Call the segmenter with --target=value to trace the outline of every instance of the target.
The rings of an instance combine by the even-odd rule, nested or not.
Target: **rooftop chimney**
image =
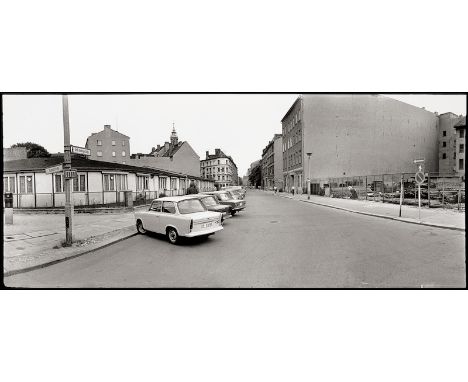
[[[206,159],[208,159],[209,155],[209,151],[206,151]]]
[[[106,129],[110,129],[111,127],[111,125],[104,125],[105,130]]]
[[[218,148],[216,149],[215,150],[215,155],[218,155],[216,156],[220,155],[220,149]]]
[[[157,146],[157,150],[159,151],[161,147],[159,143]]]

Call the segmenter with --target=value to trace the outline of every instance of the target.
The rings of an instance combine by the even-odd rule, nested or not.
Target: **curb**
[[[3,275],[4,278],[15,275],[32,271],[47,267],[52,265],[72,259],[82,256],[100,249],[105,248],[109,246],[137,235],[137,232],[133,232],[123,237],[121,237],[105,244],[85,251],[80,253],[77,253],[73,255],[59,259],[54,260],[40,264],[20,269],[5,272]],[[134,225],[123,228],[122,229],[133,227]]]
[[[465,228],[461,228],[453,226],[450,226],[433,223],[427,223],[420,221],[415,221],[417,220],[411,221],[406,218],[394,217],[386,215],[382,215],[373,213],[358,211],[342,207],[334,206],[317,202],[315,202],[308,200],[300,200],[287,196],[279,196],[281,197],[293,200],[298,200],[298,201],[317,205],[340,210],[357,214],[365,215],[375,217],[407,223],[412,224],[427,226],[437,228],[453,230],[465,232]]]

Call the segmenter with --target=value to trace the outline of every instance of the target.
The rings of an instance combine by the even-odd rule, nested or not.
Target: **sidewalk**
[[[61,246],[65,239],[64,214],[27,214],[15,213],[13,225],[4,225],[4,277],[27,270],[39,268],[47,264],[58,262],[64,259],[78,256],[127,238],[136,234],[134,212],[123,211],[119,213],[95,213],[91,214],[83,213],[73,215],[73,244],[70,248]]]
[[[382,203],[370,201],[335,198],[321,196],[311,195],[308,201],[307,194],[293,195],[286,193],[278,193],[277,196],[328,207],[339,209],[350,212],[390,219],[409,223],[426,225],[435,227],[465,231],[465,212],[461,211],[435,208],[430,209],[426,208],[421,208],[421,220],[419,220],[418,213],[418,207],[402,205],[402,210],[401,219],[399,216],[399,205],[388,203]],[[273,195],[274,193],[270,191],[264,191]]]

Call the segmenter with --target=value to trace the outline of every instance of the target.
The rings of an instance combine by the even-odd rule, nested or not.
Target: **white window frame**
[[[72,181],[73,182],[72,187],[73,192],[86,192],[87,190],[87,188],[86,173],[77,173],[77,178],[73,178]],[[80,186],[84,185],[84,190],[81,190],[82,187]],[[75,190],[75,183],[77,186],[77,190]],[[81,177],[84,177],[83,182],[82,181]]]
[[[122,157],[126,157],[126,152],[124,151],[122,151]]]
[[[102,146],[102,140],[97,140],[97,146]]]
[[[137,176],[136,187],[137,185],[137,191],[144,191],[149,190],[149,176]]]
[[[112,153],[112,157],[116,157],[116,153],[114,150]]]
[[[16,189],[16,177],[13,175],[5,175],[3,178],[4,180],[7,179],[7,187],[8,188],[4,189],[4,193],[7,192],[9,192],[15,194],[17,190]],[[12,191],[12,187],[13,185],[13,189]]]
[[[97,151],[97,157],[102,157],[103,155],[102,151]]]
[[[112,140],[111,144],[113,145],[111,146],[116,146],[116,141],[114,140]]]

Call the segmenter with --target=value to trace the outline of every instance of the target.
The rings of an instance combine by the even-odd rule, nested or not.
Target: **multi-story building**
[[[439,168],[438,173],[446,175],[455,174],[458,172],[457,149],[456,142],[457,144],[457,132],[454,126],[462,120],[462,116],[458,116],[453,113],[449,112],[439,115],[439,149],[438,158]]]
[[[285,188],[288,192],[293,185],[298,192],[305,190],[309,163],[307,153],[310,153],[310,172],[312,191],[327,183],[330,177],[356,176],[378,174],[388,174],[414,171],[414,159],[425,158],[425,170],[431,172],[438,172],[439,163],[438,159],[439,117],[434,113],[381,95],[325,95],[316,94],[300,96],[293,104],[282,119],[283,147],[283,171]]]
[[[283,180],[282,159],[282,134],[275,134],[273,138],[264,149],[262,153],[262,181],[264,189],[272,189],[276,186],[280,190],[282,187]]]
[[[455,125],[456,135],[456,167],[455,167],[457,175],[461,177],[464,182],[465,180],[465,163],[464,159],[465,149],[465,145],[466,137],[465,139],[466,131],[466,115]]]
[[[261,159],[256,161],[255,161],[250,164],[250,166],[247,171],[247,178],[248,180],[247,185],[253,186],[255,185],[251,184],[250,180],[249,180],[251,172],[252,172],[255,167],[261,164]]]
[[[148,154],[137,153],[132,155],[129,164],[137,166],[143,166],[188,174],[194,176],[200,176],[200,158],[187,141],[179,141],[177,133],[174,126],[170,137],[170,141],[152,148],[151,152]]]
[[[115,162],[123,164],[128,164],[130,156],[130,148],[129,137],[115,130],[111,129],[111,125],[104,125],[104,130],[97,133],[92,133],[87,139],[85,147],[92,152],[88,159],[110,162]]]
[[[238,185],[238,173],[236,164],[231,157],[227,155],[220,149],[215,149],[215,155],[210,155],[208,150],[206,153],[206,158],[200,161],[200,173],[202,178],[210,179],[215,181],[215,185],[218,189],[222,187],[226,187],[234,185]]]

